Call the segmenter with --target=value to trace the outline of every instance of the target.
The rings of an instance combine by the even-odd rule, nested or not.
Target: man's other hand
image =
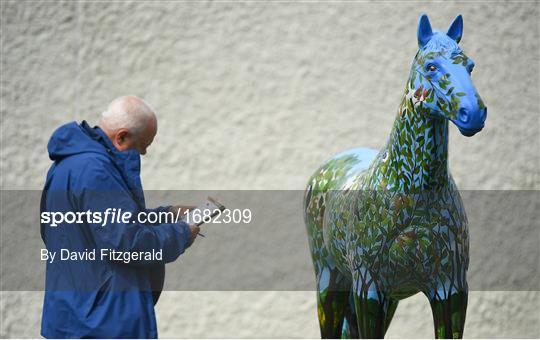
[[[199,233],[200,231],[200,227],[194,224],[190,224],[189,226],[190,230],[190,245],[192,244]]]

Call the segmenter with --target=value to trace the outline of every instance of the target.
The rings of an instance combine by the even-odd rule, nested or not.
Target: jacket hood
[[[48,143],[48,150],[50,159],[56,161],[77,154],[89,152],[95,152],[103,154],[107,154],[107,142],[101,133],[98,128],[94,129],[89,126],[84,120],[80,125],[75,122],[68,123],[58,128],[52,135]]]

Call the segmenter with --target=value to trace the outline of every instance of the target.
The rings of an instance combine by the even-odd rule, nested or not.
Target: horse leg
[[[385,334],[397,306],[397,301],[391,298],[386,294],[381,291],[376,289],[372,283],[368,288],[360,282],[353,283],[353,297],[358,328],[360,338],[383,338]]]
[[[350,283],[336,268],[323,267],[320,272],[317,278],[317,292],[318,316],[321,333],[321,338],[341,338],[343,326],[349,295]]]
[[[459,339],[463,337],[468,297],[468,291],[466,290],[454,290],[450,293],[445,293],[440,291],[434,292],[430,294],[426,294],[430,302],[434,321],[435,335],[436,338],[448,338]]]
[[[389,298],[389,304],[388,309],[386,313],[385,327],[383,336],[385,335],[392,320],[398,305],[399,300],[391,298]]]
[[[359,333],[357,319],[358,319],[357,315],[355,311],[354,297],[351,291],[349,302],[347,308],[343,327],[342,338],[353,338],[351,339],[359,338]],[[387,331],[390,324],[397,308],[399,300],[391,298],[389,300],[389,304],[384,323],[385,327],[383,337]]]
[[[349,295],[347,306],[345,312],[345,318],[343,324],[342,334],[341,339],[355,339],[359,337],[357,322],[357,318],[354,306],[354,299],[351,291]]]

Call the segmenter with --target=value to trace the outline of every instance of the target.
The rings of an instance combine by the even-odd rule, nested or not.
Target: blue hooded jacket
[[[138,223],[132,218],[131,222],[108,221],[106,225],[85,220],[81,223],[60,223],[55,228],[49,223],[41,223],[41,236],[49,252],[57,252],[54,261],[47,261],[46,267],[45,294],[42,318],[41,335],[47,338],[157,338],[157,330],[154,306],[163,287],[165,263],[175,261],[189,245],[190,227],[184,222],[151,225]],[[152,211],[146,208],[140,177],[140,155],[134,150],[119,152],[101,129],[91,127],[84,121],[79,125],[73,122],[60,127],[53,134],[48,145],[49,156],[54,162],[48,173],[41,201],[41,212],[105,212],[107,208],[131,212],[133,216],[142,211]],[[153,252],[162,251],[162,259],[142,259],[127,263],[99,257],[102,249],[124,252]],[[95,250],[95,259],[61,260],[62,248],[73,252],[90,253]],[[160,207],[153,211],[165,211],[169,207]]]

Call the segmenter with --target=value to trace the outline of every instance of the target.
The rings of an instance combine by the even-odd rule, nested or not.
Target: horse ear
[[[433,34],[432,28],[427,15],[423,13],[420,17],[418,26],[417,35],[418,43],[420,48],[424,47],[431,38]]]
[[[448,30],[447,35],[458,43],[459,43],[462,37],[463,29],[463,20],[461,15],[458,15],[454,20],[450,26]]]

